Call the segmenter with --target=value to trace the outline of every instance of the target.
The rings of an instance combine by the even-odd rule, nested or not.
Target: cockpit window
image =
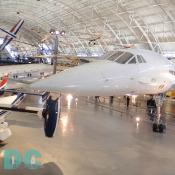
[[[130,64],[136,64],[137,62],[135,57],[134,57],[127,63]]]
[[[128,52],[124,52],[117,60],[114,61],[121,64],[124,64],[128,62],[134,55]]]
[[[169,73],[175,76],[175,71],[169,70]]]
[[[139,63],[142,63],[142,60],[140,56],[138,54],[137,58]]]
[[[137,55],[138,62],[141,63],[146,63],[145,58],[144,60],[143,56],[139,55]]]
[[[114,61],[115,60],[121,55],[125,53],[124,52],[118,51],[118,52],[109,57],[108,60]]]

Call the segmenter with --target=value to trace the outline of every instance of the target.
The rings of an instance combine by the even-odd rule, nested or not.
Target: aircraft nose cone
[[[75,72],[69,71],[63,71],[65,72],[61,72],[48,78],[44,79],[32,84],[31,87],[35,89],[42,90],[47,90],[52,91],[63,90],[67,87],[69,87],[74,86],[75,80],[75,78],[74,77],[78,75],[75,74]],[[73,77],[72,76],[73,74]]]
[[[81,66],[74,67],[59,73],[43,80],[41,80],[31,85],[31,86],[33,89],[44,90],[54,92],[70,93],[75,94],[85,94],[85,92],[89,91],[89,92],[94,91],[97,89],[99,91],[100,82],[102,81],[102,77],[100,72],[99,69],[99,63],[98,66],[98,70],[96,64],[93,64],[89,63],[89,64]]]

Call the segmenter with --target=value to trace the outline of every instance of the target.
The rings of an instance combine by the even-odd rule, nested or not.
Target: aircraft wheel
[[[164,129],[164,125],[162,124],[160,124],[158,125],[159,133],[163,133]]]
[[[60,99],[52,100],[49,96],[49,98],[46,103],[46,109],[44,110],[43,111],[44,124],[44,128],[45,136],[48,137],[53,137],[57,123],[57,118],[60,114]]]
[[[153,123],[153,127],[152,128],[153,132],[157,132],[158,131],[158,127],[157,123]]]

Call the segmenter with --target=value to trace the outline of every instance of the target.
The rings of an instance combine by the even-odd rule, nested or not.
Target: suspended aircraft
[[[0,51],[4,50],[7,45],[15,38],[16,38],[16,36],[22,26],[24,22],[24,20],[19,20],[12,28],[9,32],[5,30],[2,28],[0,28],[0,30],[6,33],[7,34],[4,39],[3,42],[0,47]]]

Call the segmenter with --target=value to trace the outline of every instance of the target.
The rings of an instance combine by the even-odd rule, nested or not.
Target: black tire
[[[153,123],[153,129],[152,127],[153,132],[157,132],[158,131],[158,127],[157,123]]]
[[[159,133],[163,133],[164,129],[164,125],[162,124],[160,124],[158,125]]]
[[[150,120],[153,121],[154,121],[154,115],[150,115]]]
[[[44,128],[45,136],[48,137],[53,137],[55,129],[57,124],[58,110],[58,101],[56,100],[51,100],[49,103],[47,111],[44,112],[45,115],[43,115],[44,119]]]

